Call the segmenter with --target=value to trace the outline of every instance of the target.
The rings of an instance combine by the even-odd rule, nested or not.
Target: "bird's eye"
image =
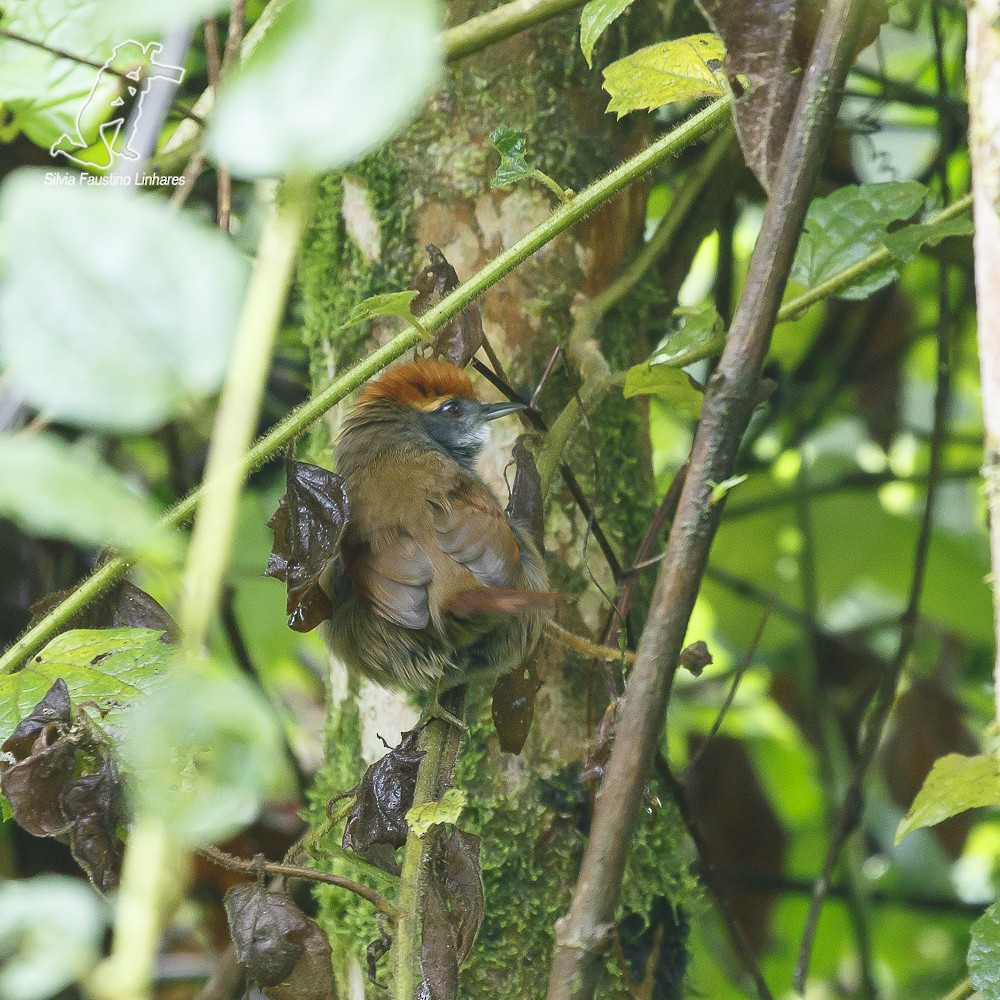
[[[449,400],[439,407],[438,412],[442,414],[456,419],[460,413],[460,407],[456,400]]]

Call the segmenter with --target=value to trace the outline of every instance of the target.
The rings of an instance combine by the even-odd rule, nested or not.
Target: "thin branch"
[[[625,662],[631,664],[635,663],[635,654],[627,650],[622,650],[606,645],[600,645],[567,630],[553,621],[545,623],[545,633],[560,644],[586,657],[608,663],[620,663]]]
[[[452,62],[476,53],[496,43],[561,14],[583,6],[586,0],[515,0],[469,20],[442,33],[442,40],[446,61]]]
[[[39,49],[57,57],[99,70],[104,70],[113,76],[130,84],[135,83],[125,72],[67,51],[40,41],[30,38],[8,29],[0,28],[0,37]],[[176,101],[172,101],[169,108],[198,126],[204,126],[205,122],[203,118],[192,110],[187,108]]]
[[[589,1000],[594,994],[604,951],[610,939],[630,844],[656,754],[677,661],[723,504],[712,504],[709,481],[722,482],[732,474],[740,443],[760,392],[760,374],[816,176],[826,148],[842,88],[851,61],[861,5],[853,0],[832,0],[826,6],[796,107],[744,288],[720,362],[709,383],[691,454],[691,462],[633,671],[621,709],[619,731],[629,735],[615,742],[608,762],[570,911],[556,924],[556,942],[547,1000]]]
[[[757,629],[745,654],[736,668],[729,690],[701,744],[687,764],[685,770],[690,771],[694,769],[701,758],[710,742],[716,737],[733,702],[741,682],[752,662],[774,606],[769,606],[765,610]]]
[[[918,485],[927,483],[930,476],[929,470],[903,475],[895,474],[890,468],[879,472],[868,472],[860,470],[820,483],[810,482],[803,494],[810,499],[843,492],[875,490],[892,483]],[[726,522],[749,516],[795,503],[797,488],[746,500],[735,497],[728,504],[726,510]],[[978,480],[982,468],[977,465],[960,466],[940,471],[940,481],[955,480]]]
[[[165,78],[159,80],[159,85],[147,91],[143,101],[133,105],[124,128],[123,134],[132,136],[129,146],[138,154],[133,158],[119,156],[111,172],[117,177],[127,178],[133,182],[144,172],[156,148],[158,138],[173,104],[173,95],[179,87],[183,74],[180,79]],[[193,37],[193,26],[183,23],[169,32],[163,39],[161,58],[164,65],[183,66]]]
[[[216,84],[213,88],[213,92],[217,90],[218,84],[227,79],[233,71],[238,63],[245,22],[245,0],[231,0],[227,37]],[[216,169],[217,191],[217,224],[223,233],[229,233],[232,210],[232,196],[233,184],[231,174],[223,165],[219,164]]]
[[[657,773],[670,791],[699,858],[701,877],[716,902],[736,952],[746,972],[752,980],[760,1000],[773,1000],[773,995],[757,963],[753,949],[745,934],[709,855],[707,842],[702,832],[696,816],[688,800],[685,787],[673,772],[662,753],[657,752],[655,763]]]
[[[375,890],[363,884],[339,875],[301,866],[279,863],[242,859],[222,851],[215,847],[208,846],[198,848],[196,853],[222,868],[254,876],[263,873],[284,878],[292,878],[322,883],[342,888],[366,900],[393,922],[399,918],[399,909]]]
[[[951,312],[948,293],[947,263],[939,262],[937,345],[937,377],[926,497],[915,552],[912,579],[906,607],[900,619],[900,639],[895,655],[881,679],[859,749],[851,778],[821,870],[815,884],[794,974],[794,985],[800,993],[804,991],[812,949],[824,900],[842,849],[860,819],[863,783],[871,766],[894,702],[901,674],[915,642],[920,603],[926,572],[933,525],[934,506],[941,477],[951,385]]]

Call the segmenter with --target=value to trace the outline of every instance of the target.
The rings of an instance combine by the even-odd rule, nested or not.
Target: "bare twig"
[[[746,972],[752,978],[759,1000],[773,1000],[773,996],[756,961],[752,946],[746,937],[733,909],[727,892],[717,874],[708,852],[708,846],[695,814],[688,801],[685,787],[673,772],[663,755],[659,751],[656,755],[656,771],[671,793],[685,826],[698,854],[702,879],[715,900],[737,954]]]
[[[400,916],[398,908],[376,891],[363,884],[339,875],[297,865],[242,859],[214,847],[208,846],[196,849],[198,854],[220,867],[233,871],[254,875],[261,873],[287,878],[318,882],[342,888],[366,900],[393,922]]]
[[[732,704],[740,684],[754,657],[772,611],[773,606],[769,606],[765,610],[757,629],[745,654],[736,669],[728,692],[712,724],[698,749],[688,762],[685,769],[690,772],[694,769],[709,744],[717,735],[728,711]]]
[[[820,874],[815,884],[794,974],[795,987],[800,993],[804,992],[810,957],[824,900],[842,849],[860,819],[862,800],[862,786],[873,761],[894,701],[902,671],[914,645],[932,532],[934,505],[941,476],[951,384],[950,342],[951,338],[951,316],[946,262],[940,262],[938,277],[937,376],[926,496],[914,558],[913,574],[906,608],[900,618],[900,636],[896,653],[881,679],[866,726],[852,774]],[[938,86],[945,87],[942,68]]]
[[[761,229],[723,355],[709,383],[687,475],[635,664],[621,710],[619,730],[629,733],[628,740],[616,740],[608,762],[570,911],[556,925],[556,943],[547,1000],[582,1000],[593,997],[604,950],[611,936],[629,847],[653,765],[680,649],[724,504],[712,504],[710,481],[723,482],[732,474],[739,445],[759,395],[761,369],[813,186],[827,144],[845,76],[852,60],[860,5],[852,0],[830,0],[824,11]]]
[[[627,650],[621,650],[610,646],[598,644],[567,630],[553,621],[548,621],[545,626],[545,631],[551,638],[570,649],[587,657],[608,663],[619,663],[623,661],[631,664],[635,662],[635,654]]]
[[[40,41],[30,38],[8,29],[0,28],[0,37],[39,49],[57,57],[99,70],[104,70],[117,78],[132,84],[134,81],[124,72]],[[204,126],[204,119],[199,115],[176,101],[172,101],[169,108],[199,126]]]

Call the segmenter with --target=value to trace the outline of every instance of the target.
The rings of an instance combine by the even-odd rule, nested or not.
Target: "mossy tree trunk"
[[[392,320],[341,330],[353,305],[372,294],[405,288],[433,242],[464,278],[544,219],[553,208],[553,193],[531,182],[499,191],[489,185],[498,160],[488,134],[502,122],[527,132],[530,162],[573,190],[591,182],[645,141],[640,127],[623,128],[605,114],[599,67],[589,71],[579,51],[577,18],[570,14],[472,56],[453,68],[425,112],[394,144],[345,174],[324,179],[315,223],[303,251],[300,288],[305,334],[316,388],[399,327]],[[607,698],[599,671],[590,663],[545,640],[537,657],[542,686],[528,743],[520,757],[500,752],[490,718],[490,690],[471,690],[468,715],[472,732],[455,776],[471,802],[460,823],[481,836],[487,912],[474,953],[462,972],[462,997],[532,997],[544,994],[555,919],[565,911],[585,836],[592,790],[581,769]],[[535,385],[556,346],[565,343],[572,325],[572,303],[606,288],[641,241],[648,185],[639,184],[580,226],[546,247],[481,300],[485,332],[512,379],[524,386]],[[645,411],[614,392],[594,413],[564,455],[590,496],[597,495],[598,518],[625,562],[633,553],[655,504]],[[367,764],[381,755],[417,717],[411,701],[348,678],[341,664],[332,663],[327,758],[313,799],[318,823],[329,797],[355,784]],[[558,614],[567,629],[600,639],[616,583],[593,541],[584,548],[588,525],[568,495],[559,488],[550,495],[546,544],[553,587],[568,596]],[[643,929],[648,918],[674,920],[671,902],[690,887],[685,870],[683,840],[671,810],[663,810],[642,830],[634,861],[640,868],[625,892],[631,927]],[[378,936],[373,919],[341,893],[320,893],[324,924],[333,936],[342,996],[365,997],[364,944]],[[600,329],[601,348],[614,370],[645,356],[648,345],[639,334],[648,295],[620,307]],[[518,428],[514,420],[496,431],[483,471],[503,498],[504,472]],[[605,48],[633,49],[653,37],[652,13],[639,12],[614,28]],[[577,376],[558,366],[541,400],[550,422],[571,397]],[[337,465],[333,444],[340,415],[335,411],[307,444],[310,460]],[[609,996],[626,995],[615,956],[609,958]],[[474,4],[455,2],[448,7],[450,24],[480,12]]]

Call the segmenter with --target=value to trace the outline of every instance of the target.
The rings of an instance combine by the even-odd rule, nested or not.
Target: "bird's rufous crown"
[[[473,399],[477,398],[472,382],[464,371],[447,362],[433,359],[419,359],[395,367],[385,372],[378,379],[368,383],[358,397],[357,405],[363,405],[380,400],[390,400],[407,404],[418,409],[432,409],[442,400],[455,397]]]

